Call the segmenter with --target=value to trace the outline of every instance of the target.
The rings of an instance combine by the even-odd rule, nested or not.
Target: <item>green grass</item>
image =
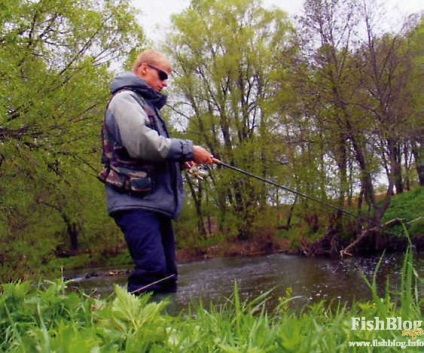
[[[372,342],[403,342],[407,340],[400,330],[368,331],[352,329],[352,317],[362,317],[370,321],[376,317],[382,319],[396,317],[411,321],[423,319],[421,310],[424,302],[419,293],[420,280],[413,266],[413,254],[409,248],[405,255],[401,282],[397,293],[391,293],[387,290],[384,297],[380,297],[376,288],[376,276],[367,281],[373,296],[373,301],[353,303],[350,307],[333,305],[323,302],[294,311],[290,308],[291,292],[287,292],[285,297],[280,298],[278,307],[273,312],[267,312],[265,303],[270,293],[266,293],[256,299],[244,302],[240,300],[236,285],[232,298],[223,306],[206,308],[199,304],[194,305],[187,311],[174,316],[167,314],[167,301],[153,302],[149,296],[135,297],[127,293],[123,288],[116,286],[113,295],[105,299],[96,299],[85,294],[66,291],[67,283],[60,280],[41,283],[35,286],[29,282],[3,284],[0,299],[0,352],[70,352],[92,353],[103,352],[197,353],[208,352],[244,353],[319,352],[421,352],[424,348],[410,347],[405,350],[400,347],[350,347],[349,342],[363,341]],[[417,337],[415,342],[424,342],[424,334]]]
[[[408,233],[412,236],[424,236],[424,187],[419,187],[411,191],[396,195],[392,198],[390,206],[386,212],[383,220],[386,221],[397,218],[404,219],[408,226]],[[404,234],[402,225],[398,225],[391,230],[396,231],[399,235]]]

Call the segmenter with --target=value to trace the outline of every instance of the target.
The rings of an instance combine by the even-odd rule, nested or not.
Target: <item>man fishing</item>
[[[174,232],[172,222],[180,213],[184,199],[184,192],[180,167],[187,162],[202,164],[213,164],[213,158],[210,152],[199,146],[194,146],[192,141],[170,137],[167,127],[159,112],[166,102],[167,97],[162,92],[172,71],[172,64],[162,53],[149,49],[140,54],[133,65],[132,72],[126,72],[119,75],[112,81],[111,88],[112,97],[105,112],[102,133],[102,141],[103,149],[102,160],[104,167],[98,178],[105,183],[108,212],[123,232],[131,256],[134,263],[134,270],[128,280],[128,291],[134,294],[140,294],[145,292],[162,293],[171,293],[177,291],[177,273]]]

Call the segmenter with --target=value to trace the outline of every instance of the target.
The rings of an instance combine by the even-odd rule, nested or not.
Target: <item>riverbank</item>
[[[409,244],[409,236],[416,252],[424,251],[424,187],[419,187],[414,190],[393,196],[391,204],[382,221],[383,226],[363,225],[363,229],[353,239],[332,229],[317,229],[316,233],[307,235],[302,233],[296,234],[296,226],[290,229],[271,232],[269,228],[261,232],[260,229],[249,241],[243,241],[236,239],[227,239],[208,246],[193,245],[189,247],[178,250],[178,258],[180,262],[193,261],[218,257],[251,256],[270,254],[280,252],[305,256],[319,256],[337,258],[341,256],[359,256],[378,255],[383,252],[404,253]],[[352,227],[356,227],[356,223],[352,221]]]
[[[177,250],[177,259],[179,263],[184,263],[220,257],[240,257],[246,256],[253,257],[281,253],[311,257],[322,257],[339,258],[342,248],[348,246],[349,242],[336,236],[324,237],[314,242],[303,239],[300,244],[295,246],[288,240],[269,237],[244,242],[236,241],[225,241],[219,244],[203,247],[186,248]],[[404,253],[410,243],[406,237],[400,238],[394,238],[386,237],[384,249],[384,253]],[[378,255],[383,254],[381,250],[375,248],[375,236],[372,235],[362,243],[360,248],[355,252],[355,256],[363,256]],[[419,253],[424,251],[424,236],[417,236],[411,239],[414,250]]]
[[[270,236],[265,236],[249,241],[239,241],[234,239],[222,241],[218,244],[202,247],[185,248],[177,250],[177,260],[181,263],[196,261],[220,257],[258,256],[278,253],[296,254],[298,250],[292,248],[289,240],[274,238]]]
[[[256,256],[280,253],[310,257],[323,257],[340,258],[340,252],[356,240],[324,229],[319,230],[320,234],[302,234],[294,224],[292,229],[285,229],[273,230],[269,228],[256,232],[251,239],[242,241],[234,237],[226,239],[222,237],[214,239],[214,234],[206,239],[196,239],[190,243],[182,242],[183,245],[177,244],[177,258],[179,263],[183,263],[221,257],[225,258],[232,257]],[[402,219],[411,239],[415,251],[420,252],[424,251],[424,187],[393,197],[392,203],[385,216],[384,223],[396,218]],[[378,255],[384,252],[403,253],[409,244],[402,225],[398,223],[386,228],[387,233],[379,234],[375,232],[364,237],[351,251],[352,256],[363,256]],[[55,259],[51,267],[55,269],[62,267],[66,269],[123,265],[131,265],[132,262],[124,241],[119,246],[103,253],[90,252],[64,258]],[[177,233],[177,242],[184,236]]]
[[[186,247],[177,249],[176,254],[178,263],[182,264],[211,259],[220,258],[253,257],[276,254],[280,253],[305,257],[310,257],[340,259],[340,249],[349,244],[349,242],[334,235],[331,237],[322,237],[315,241],[304,238],[295,243],[291,240],[286,238],[282,238],[266,234],[249,241],[240,241],[236,239],[229,239],[221,241],[211,245]],[[91,268],[115,266],[121,266],[125,268],[132,268],[133,264],[125,244],[122,244],[118,251],[112,255],[110,254],[104,254],[100,257],[93,254],[82,254],[63,259],[61,266],[68,270],[83,268]],[[385,248],[379,251],[375,250],[374,246],[375,236],[371,236],[363,242],[353,255],[353,257],[365,257],[374,256],[378,257],[384,252],[387,254],[403,254],[407,248],[409,243],[407,236],[388,238]],[[415,253],[424,253],[424,236],[416,236],[411,239],[412,248]]]

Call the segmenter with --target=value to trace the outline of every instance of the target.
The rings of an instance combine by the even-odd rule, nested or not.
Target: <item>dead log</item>
[[[353,256],[351,252],[350,251],[356,246],[365,238],[371,234],[375,232],[379,232],[385,227],[404,222],[404,220],[399,218],[396,218],[371,228],[368,228],[361,232],[361,234],[351,243],[350,244],[340,251],[340,257],[343,258],[346,256]]]

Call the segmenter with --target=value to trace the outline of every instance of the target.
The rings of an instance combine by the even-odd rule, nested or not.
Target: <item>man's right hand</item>
[[[213,164],[214,160],[212,154],[202,147],[200,146],[193,146],[193,152],[194,156],[193,161],[198,164]]]

